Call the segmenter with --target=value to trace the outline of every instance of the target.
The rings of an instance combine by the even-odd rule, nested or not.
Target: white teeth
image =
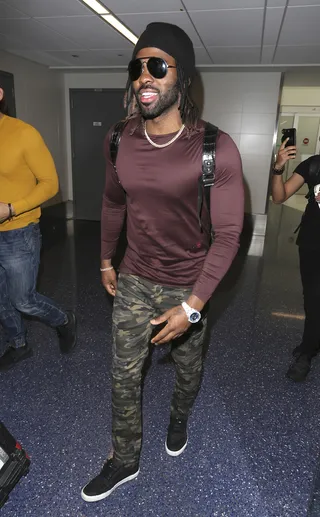
[[[142,97],[148,98],[153,97],[157,95],[156,93],[146,92],[147,93],[142,93]]]

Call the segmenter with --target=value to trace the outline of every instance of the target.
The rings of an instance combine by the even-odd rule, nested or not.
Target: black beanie
[[[186,33],[179,27],[172,24],[161,22],[153,22],[148,25],[146,29],[141,35],[133,51],[133,60],[139,51],[144,48],[155,47],[165,52],[174,58],[183,68],[188,78],[192,79],[195,74],[195,55],[192,41]]]

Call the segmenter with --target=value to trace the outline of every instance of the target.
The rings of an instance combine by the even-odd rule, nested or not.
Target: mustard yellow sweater
[[[24,227],[31,223],[38,222],[41,213],[40,205],[55,195],[58,190],[58,177],[52,157],[41,136],[36,129],[20,120],[3,115],[0,121],[0,202],[12,204],[16,214],[13,219],[0,224],[0,231],[7,231]]]

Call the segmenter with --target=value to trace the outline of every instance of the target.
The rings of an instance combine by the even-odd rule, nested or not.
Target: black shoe
[[[168,455],[173,456],[178,456],[184,451],[187,446],[188,441],[187,430],[187,419],[171,418],[170,423],[168,428],[168,432],[165,444],[165,448]]]
[[[27,345],[17,348],[10,346],[5,352],[0,359],[0,370],[6,371],[10,369],[16,365],[19,362],[29,358],[33,356],[33,350]]]
[[[302,348],[302,344],[301,344],[294,348],[294,350],[292,351],[292,355],[295,359],[296,358],[302,353],[301,348]]]
[[[121,485],[136,478],[139,473],[139,465],[137,464],[128,467],[114,464],[113,459],[109,459],[104,466],[100,474],[87,484],[83,489],[81,493],[82,499],[87,502],[97,502],[107,497],[117,488]]]
[[[311,359],[308,355],[304,354],[299,354],[301,355],[296,356],[294,361],[289,368],[286,374],[287,378],[288,378],[296,382],[301,382],[305,380],[311,368]]]
[[[300,355],[302,354],[306,354],[306,348],[302,342],[301,344],[294,348],[294,349],[292,352],[293,357],[296,358]],[[317,348],[312,352],[311,352],[307,355],[310,355],[310,358],[314,357],[319,354],[320,350],[320,343]]]
[[[71,311],[67,311],[68,322],[67,323],[56,328],[59,339],[60,350],[62,354],[67,354],[71,352],[74,348],[76,344],[77,338],[77,331],[76,318],[75,314]]]

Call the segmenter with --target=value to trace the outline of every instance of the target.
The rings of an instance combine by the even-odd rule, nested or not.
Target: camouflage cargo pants
[[[134,275],[120,275],[113,310],[113,352],[112,375],[112,431],[113,455],[115,460],[127,465],[131,465],[139,461],[142,435],[141,400],[141,391],[142,369],[149,352],[150,338],[154,327],[150,324],[150,320],[186,300],[190,293],[191,289],[160,286]],[[206,317],[201,322],[192,326],[186,334],[173,342],[172,355],[176,369],[176,382],[171,405],[171,415],[175,417],[188,417],[200,387],[203,360],[202,355],[203,342],[206,325]]]

